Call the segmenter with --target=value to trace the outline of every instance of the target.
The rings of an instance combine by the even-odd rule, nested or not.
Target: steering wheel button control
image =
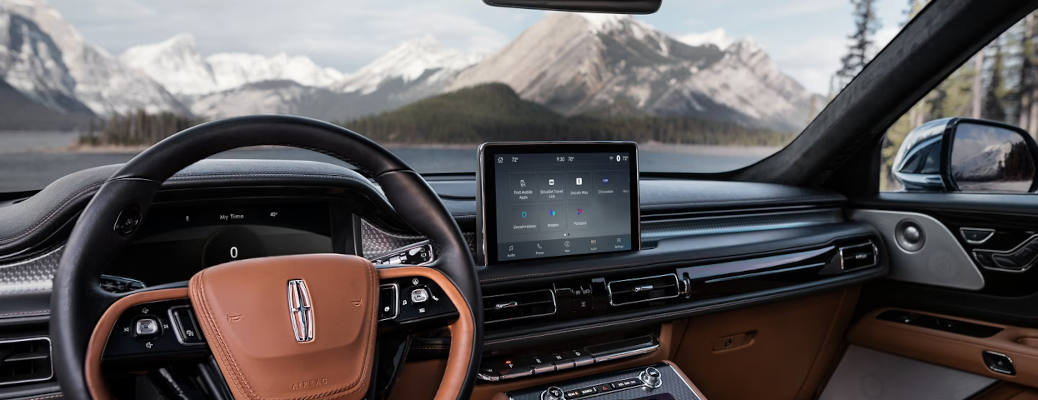
[[[399,285],[395,284],[384,284],[380,286],[379,309],[379,320],[382,321],[394,319],[398,316],[399,310]]]
[[[134,333],[136,337],[143,338],[147,338],[159,335],[161,330],[159,323],[155,318],[149,317],[145,317],[137,320],[135,324]]]
[[[152,302],[132,307],[123,313],[118,319],[104,349],[103,359],[107,362],[138,362],[142,360],[167,360],[171,357],[201,357],[209,354],[209,350],[205,345],[205,339],[200,330],[188,299],[177,299]]]
[[[170,319],[173,325],[175,335],[180,343],[186,345],[199,345],[205,343],[205,339],[194,313],[190,306],[185,305],[171,307],[169,310]]]
[[[412,290],[410,294],[412,304],[413,303],[423,303],[429,299],[429,294],[427,289],[423,287],[419,287]]]
[[[434,281],[420,277],[410,277],[383,281],[380,287],[379,318],[381,323],[400,325],[431,324],[442,324],[447,319],[456,318],[458,314],[456,309],[443,291]]]

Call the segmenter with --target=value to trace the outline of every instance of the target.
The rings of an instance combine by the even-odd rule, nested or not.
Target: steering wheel
[[[73,399],[112,398],[103,374],[102,359],[106,352],[115,352],[120,335],[150,335],[171,329],[166,322],[176,323],[173,311],[164,314],[156,311],[177,303],[192,310],[205,341],[188,343],[208,345],[232,394],[238,399],[361,399],[368,395],[373,375],[375,344],[379,322],[380,283],[405,281],[420,283],[431,292],[444,295],[442,307],[451,308],[448,319],[440,320],[450,328],[451,342],[446,370],[435,398],[441,400],[468,398],[480,359],[482,315],[480,286],[472,256],[458,226],[423,178],[388,150],[361,135],[335,125],[300,117],[270,115],[234,118],[202,124],[178,133],[141,152],[106,181],[82,212],[68,240],[53,282],[50,325],[55,374],[65,396]],[[279,145],[314,150],[348,162],[377,183],[401,219],[429,240],[438,259],[428,265],[375,268],[369,260],[335,253],[255,258],[212,266],[196,274],[188,284],[149,288],[119,295],[102,290],[99,284],[102,271],[132,239],[162,183],[176,172],[211,155],[236,148],[262,145]],[[169,334],[162,339],[129,341],[135,346],[173,346],[166,351],[176,353],[176,343]]]

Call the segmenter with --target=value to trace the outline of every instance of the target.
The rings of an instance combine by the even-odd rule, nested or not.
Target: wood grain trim
[[[999,324],[947,315],[911,310],[912,312],[1002,328],[1001,332],[986,338],[980,338],[889,321],[876,319],[879,314],[893,308],[882,308],[866,314],[852,327],[848,335],[848,342],[876,350],[949,367],[1031,387],[1038,387],[1038,347],[1026,344],[1029,338],[1038,338],[1038,329],[1033,329]],[[988,369],[982,360],[982,352],[987,350],[993,351],[1007,355],[1013,361],[1017,374],[1013,376],[996,373]]]
[[[475,324],[471,310],[466,300],[451,280],[438,270],[426,267],[406,266],[408,267],[382,268],[378,270],[380,279],[384,280],[419,276],[432,280],[441,288],[455,306],[459,315],[458,319],[449,325],[449,329],[451,336],[451,344],[442,382],[436,392],[434,400],[454,400],[459,398],[469,371],[469,365],[473,355],[472,351],[474,338]]]
[[[158,301],[188,298],[188,288],[172,288],[133,293],[123,297],[114,302],[103,314],[96,325],[88,344],[85,362],[85,377],[87,386],[92,398],[97,399],[109,399],[113,398],[105,383],[101,368],[101,362],[105,346],[114,326],[122,314],[131,307],[141,304]]]

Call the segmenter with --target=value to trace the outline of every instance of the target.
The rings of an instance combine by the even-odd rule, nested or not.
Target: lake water
[[[76,134],[64,132],[0,132],[0,192],[38,190],[53,180],[75,171],[96,166],[126,162],[137,153],[127,151],[104,151],[74,152],[65,150],[76,143]],[[645,144],[640,147],[640,167],[642,171],[667,172],[721,172],[746,166],[766,156],[775,150],[770,148],[745,148],[710,146]],[[476,167],[475,147],[426,147],[404,146],[389,149],[418,170],[425,172],[473,172]],[[325,155],[304,150],[271,147],[242,149],[219,154],[213,158],[238,159],[258,158],[265,159],[291,159],[321,161],[342,165],[346,163]]]

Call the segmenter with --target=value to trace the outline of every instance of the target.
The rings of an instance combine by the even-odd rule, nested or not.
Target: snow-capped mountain
[[[161,85],[145,75],[127,67],[105,51],[86,42],[76,29],[63,18],[60,13],[40,0],[0,0],[0,54],[0,77],[10,85],[27,96],[53,109],[66,112],[79,110],[81,105],[99,115],[130,112],[139,109],[151,112],[170,111],[186,114],[186,108]]]
[[[765,51],[749,40],[732,40],[722,31],[677,39],[625,15],[550,13],[496,53],[485,57],[448,48],[429,36],[405,42],[349,75],[317,64],[305,56],[279,54],[272,56],[238,53],[200,54],[193,36],[181,34],[159,43],[131,47],[117,58],[86,42],[82,36],[43,0],[0,0],[0,77],[5,99],[26,99],[60,113],[109,115],[142,109],[148,112],[166,111],[209,118],[258,113],[292,113],[339,121],[392,109],[423,98],[492,81],[507,84],[524,99],[537,102],[564,114],[633,112],[662,116],[693,116],[781,130],[801,129],[822,104],[822,100],[780,70]]]
[[[338,90],[346,92],[359,92],[363,94],[370,94],[389,81],[398,80],[405,85],[419,83],[429,86],[441,86],[453,79],[457,73],[479,62],[482,54],[467,54],[444,46],[431,36],[427,35],[420,38],[402,43],[382,56],[351,74],[334,86]]]
[[[356,71],[331,84],[306,83],[296,79],[285,78],[303,85],[282,81],[252,82],[218,92],[205,94],[194,99],[191,108],[195,114],[211,117],[223,117],[256,113],[295,113],[328,120],[339,121],[388,110],[423,98],[443,93],[459,72],[477,63],[481,56],[469,54],[445,47],[429,35],[401,44]],[[212,61],[215,56],[206,59]]]
[[[450,87],[454,89],[490,82],[507,83],[525,99],[544,104],[568,115],[613,108],[618,103],[629,104],[642,111],[658,115],[684,115],[731,121],[780,129],[799,129],[808,121],[814,96],[798,83],[780,71],[763,50],[748,41],[736,42],[723,49],[711,43],[691,46],[628,16],[590,14],[550,13],[499,52],[459,74]]]
[[[282,53],[270,56],[242,53],[219,53],[203,58],[197,49],[194,37],[189,34],[180,34],[162,42],[131,47],[119,57],[124,63],[151,76],[172,92],[179,95],[199,95],[227,90],[250,83],[271,80],[290,80],[306,86],[325,87],[343,79],[344,75],[333,68],[321,67],[305,56],[292,56]]]
[[[192,104],[192,112],[196,115],[218,118],[263,113],[282,113],[302,115],[325,120],[338,122],[387,110],[400,105],[387,98],[388,91],[381,90],[367,95],[356,93],[346,93],[329,89],[302,85],[292,80],[269,80],[245,84],[235,88],[196,97]]]

